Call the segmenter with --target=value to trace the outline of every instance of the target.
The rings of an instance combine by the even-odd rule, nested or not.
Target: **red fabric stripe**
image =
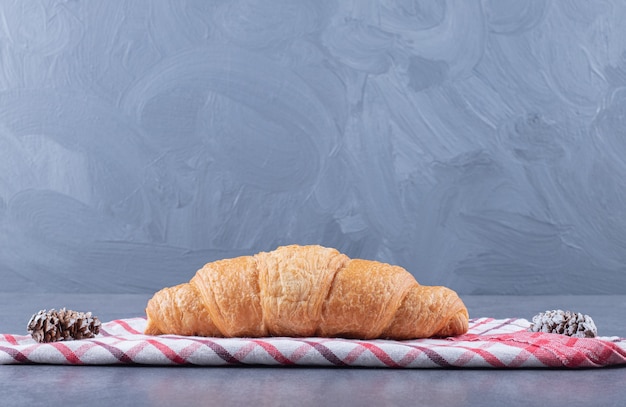
[[[107,350],[113,356],[121,362],[127,364],[131,364],[135,362],[134,357],[138,352],[140,350],[144,348],[148,343],[141,343],[137,346],[132,349],[138,348],[137,351],[130,355],[123,351],[117,347],[99,341],[93,340],[92,342],[103,349]]]
[[[144,333],[137,330],[132,327],[124,320],[114,320],[116,321],[111,321],[121,326],[128,332],[132,334],[142,334]]]
[[[242,347],[233,354],[233,358],[238,361],[243,361],[249,353],[257,347],[257,344],[252,343],[248,343]]]
[[[532,355],[532,353],[526,350],[522,349],[518,355],[507,365],[507,368],[516,368],[524,365]]]
[[[17,362],[22,363],[29,363],[30,361],[26,355],[19,351],[15,349],[10,347],[0,346],[0,351],[4,352],[5,353],[11,357]]]
[[[56,342],[48,344],[58,350],[65,358],[70,364],[78,365],[83,364],[82,360],[63,342]]]
[[[275,346],[265,341],[261,340],[254,340],[252,341],[261,347],[274,359],[281,364],[286,365],[293,365],[294,362],[281,353]]]
[[[18,345],[18,344],[17,340],[16,340],[14,335],[6,334],[5,334],[1,336],[3,336],[7,342],[13,345]]]
[[[180,350],[179,354],[186,362],[192,354],[198,349],[202,347],[202,344],[195,342],[191,343],[191,344]]]
[[[490,352],[487,351],[483,349],[477,348],[468,348],[468,350],[473,352],[480,356],[481,357],[488,363],[492,366],[494,367],[501,368],[507,367],[500,359]]]
[[[492,318],[488,318],[488,319],[478,324],[471,328],[468,332],[472,332],[467,334],[455,337],[451,337],[450,339],[455,340],[465,340],[466,336],[471,337],[480,336],[489,334],[489,332],[496,331],[508,325],[517,320],[517,318],[513,318],[504,320],[500,323],[496,325],[486,327],[486,330],[478,331],[478,327],[494,321],[496,321]]]
[[[353,349],[352,349],[344,359],[344,362],[349,365],[354,363],[359,357],[361,355],[367,350],[365,347],[361,346],[357,346]]]
[[[457,366],[461,367],[467,365],[477,354],[474,352],[470,350],[466,350],[460,357],[458,357],[456,361],[455,360],[453,366]]]
[[[302,341],[308,344],[316,350],[320,355],[333,364],[337,366],[347,366],[347,363],[342,360],[330,349],[322,344],[318,342],[310,341]]]
[[[467,330],[474,332],[479,326],[484,325],[494,320],[494,318],[480,318],[478,319],[470,320],[469,329]]]
[[[152,345],[156,348],[165,356],[173,362],[177,364],[185,364],[186,359],[182,357],[169,347],[157,340],[151,339],[147,339],[147,342]]]
[[[605,365],[609,365],[624,364],[626,360],[626,349],[621,348],[617,344],[613,343],[607,343],[603,351],[599,353],[600,361],[604,361]]]
[[[434,350],[427,347],[419,345],[412,343],[406,345],[426,355],[430,360],[436,364],[441,367],[452,367],[453,365],[446,360],[443,356]]]
[[[390,367],[402,367],[396,363],[388,354],[377,346],[372,343],[366,342],[360,342],[360,345],[366,347],[373,354],[382,362],[386,365]]]
[[[201,340],[202,343],[207,346],[218,356],[223,360],[230,364],[239,364],[243,362],[236,358],[221,345],[211,340]]]

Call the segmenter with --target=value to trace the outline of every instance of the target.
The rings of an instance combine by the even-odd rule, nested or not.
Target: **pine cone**
[[[42,310],[32,316],[27,326],[28,331],[36,342],[51,342],[77,339],[92,338],[99,333],[101,323],[97,317],[93,316],[90,311],[86,313],[63,309],[56,311],[54,308],[48,311]]]
[[[597,336],[597,329],[591,317],[580,313],[574,313],[569,311],[555,310],[551,310],[536,315],[532,318],[532,322],[528,330],[531,332],[544,332],[561,334],[581,338],[592,338]]]

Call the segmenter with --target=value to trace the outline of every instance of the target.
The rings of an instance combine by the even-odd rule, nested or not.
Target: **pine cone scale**
[[[584,338],[593,338],[597,336],[597,329],[591,317],[580,313],[575,313],[570,311],[554,310],[540,313],[534,316],[528,331],[533,332],[540,332],[561,334],[573,337]]]
[[[35,341],[44,343],[57,341],[92,338],[99,334],[101,323],[97,317],[93,316],[91,312],[86,313],[69,310],[63,308],[58,311],[54,309],[48,311],[42,310],[32,316],[27,325],[27,330]]]

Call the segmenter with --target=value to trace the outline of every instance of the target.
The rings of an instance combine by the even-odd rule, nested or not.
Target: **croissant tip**
[[[455,336],[464,334],[468,331],[469,327],[469,317],[467,312],[464,308],[464,310],[458,312],[449,322],[445,329],[447,336]]]
[[[147,335],[159,335],[163,333],[155,326],[155,325],[149,317],[147,319],[147,324],[144,330],[144,334]]]

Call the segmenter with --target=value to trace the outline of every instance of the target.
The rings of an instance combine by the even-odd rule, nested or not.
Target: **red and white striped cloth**
[[[217,338],[187,337],[171,335],[149,336],[142,334],[146,322],[145,318],[132,318],[103,323],[99,336],[89,339],[39,344],[29,336],[0,334],[0,364],[44,364],[89,365],[129,364],[148,365],[271,365],[346,366],[404,368],[431,368],[464,367],[511,368],[546,367],[584,368],[626,364],[626,339],[616,337],[587,339],[576,338],[555,334],[526,332],[529,322],[524,319],[508,319],[478,318],[470,320],[470,328],[467,334],[452,338],[401,341],[383,340],[357,340],[322,338]]]

